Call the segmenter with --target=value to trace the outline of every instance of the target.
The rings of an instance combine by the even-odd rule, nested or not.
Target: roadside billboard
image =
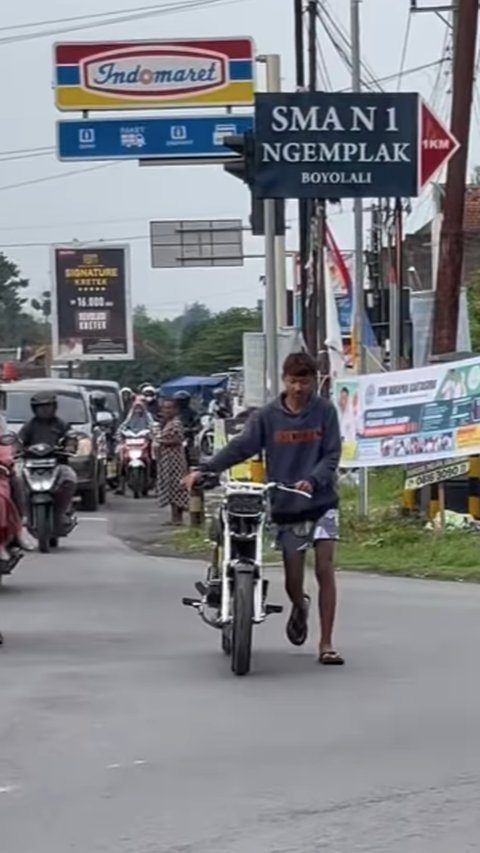
[[[420,464],[441,460],[443,464],[454,459],[480,454],[480,356],[453,363],[433,365],[418,369],[360,376],[338,380],[335,385],[335,400],[338,410],[343,443],[341,467],[373,467]]]
[[[80,247],[72,245],[60,245],[52,248],[52,355],[54,361],[111,360],[128,360],[133,358],[133,336],[130,292],[129,247],[125,245],[92,245]]]
[[[55,80],[55,100],[57,108],[64,111],[143,109],[150,108],[251,106],[254,100],[255,48],[251,38],[229,38],[112,42],[104,43],[81,42],[57,43],[54,48]]]

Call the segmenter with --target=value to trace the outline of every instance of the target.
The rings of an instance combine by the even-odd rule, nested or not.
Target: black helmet
[[[34,414],[37,415],[39,409],[49,409],[48,415],[45,411],[45,417],[53,416],[55,414],[57,407],[57,397],[54,392],[42,391],[33,395],[30,400],[31,408]]]
[[[179,401],[184,402],[190,401],[191,397],[190,393],[184,390],[180,390],[174,393],[174,399]]]
[[[100,390],[96,390],[90,393],[90,400],[93,406],[99,411],[105,410],[107,401],[105,393]]]

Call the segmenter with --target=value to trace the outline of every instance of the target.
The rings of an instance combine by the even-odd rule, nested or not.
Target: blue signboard
[[[303,198],[330,199],[364,197],[412,197],[418,195],[419,115],[419,95],[410,93],[314,93],[260,94],[256,96],[255,130],[256,136],[255,191],[260,198]]]
[[[224,136],[242,134],[253,129],[254,116],[209,116],[102,119],[98,120],[58,121],[57,126],[57,153],[60,160],[77,160],[160,159],[165,161],[183,159],[205,160],[217,158],[224,159],[235,157],[235,153],[223,145]]]

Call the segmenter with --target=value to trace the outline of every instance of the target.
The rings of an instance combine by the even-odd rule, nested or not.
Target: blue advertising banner
[[[303,93],[257,94],[256,99],[255,126],[256,134],[255,190],[260,198],[301,198],[412,197],[418,195],[419,123],[420,104],[419,95],[412,93]]]
[[[140,159],[182,160],[186,159],[199,160],[217,159],[226,160],[237,155],[223,144],[225,136],[243,134],[253,129],[253,116],[201,116],[147,117],[145,118],[93,119],[58,121],[57,126],[57,151],[59,159],[65,161],[90,160]]]

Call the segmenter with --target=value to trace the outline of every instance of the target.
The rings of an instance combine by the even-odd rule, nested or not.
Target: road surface
[[[480,587],[360,576],[341,576],[342,599],[337,641],[348,659],[346,668],[322,668],[315,663],[316,625],[307,646],[297,651],[284,640],[284,616],[273,616],[255,635],[254,673],[245,679],[234,679],[219,649],[219,638],[179,603],[182,595],[190,593],[202,567],[185,561],[164,561],[136,553],[108,534],[107,520],[100,514],[94,521],[86,518],[57,555],[27,557],[0,594],[0,622],[7,640],[0,654],[0,841],[2,853],[159,853],[378,853],[442,853],[478,851],[480,832],[478,739],[480,715],[478,651],[480,644]],[[270,600],[284,600],[278,572]]]

